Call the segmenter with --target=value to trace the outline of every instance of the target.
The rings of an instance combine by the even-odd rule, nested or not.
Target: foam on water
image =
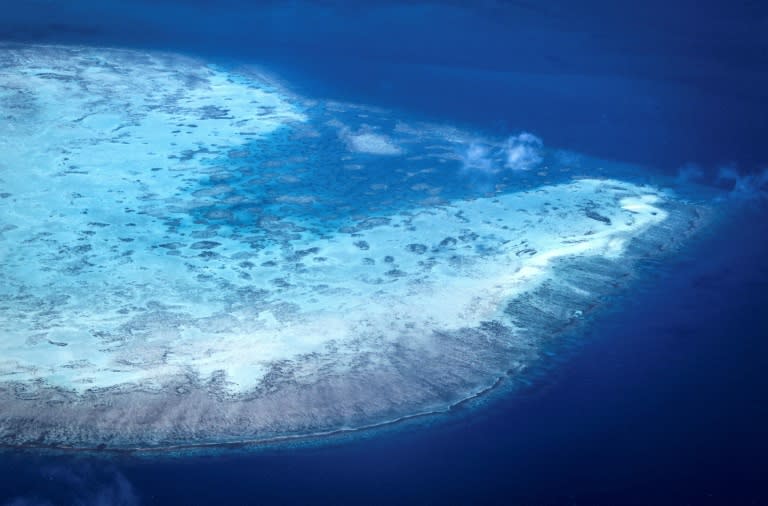
[[[632,274],[632,263],[678,241],[695,228],[700,212],[660,188],[611,179],[562,177],[533,185],[513,172],[522,163],[528,170],[549,160],[540,140],[527,133],[497,143],[499,161],[483,156],[483,168],[499,163],[491,191],[466,175],[467,163],[459,153],[471,151],[477,137],[449,128],[393,122],[374,109],[301,101],[268,84],[176,56],[78,48],[7,47],[0,54],[0,186],[0,403],[0,441],[7,445],[154,446],[265,439],[364,426],[418,413],[443,409],[492,385],[500,375],[517,373],[538,356],[544,344]]]

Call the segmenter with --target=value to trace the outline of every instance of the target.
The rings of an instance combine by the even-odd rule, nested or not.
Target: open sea
[[[0,353],[0,467],[0,505],[498,504],[503,505],[768,505],[768,3],[747,1],[547,2],[505,1],[386,2],[201,0],[0,0],[0,90],[26,89],[39,108],[25,118],[0,95],[0,193],[1,226],[0,239]],[[559,210],[586,212],[572,227],[619,225],[603,194],[652,187],[672,188],[676,201],[701,207],[704,223],[668,252],[626,265],[632,276],[567,317],[550,341],[535,335],[518,346],[537,357],[491,381],[510,349],[495,343],[483,319],[459,329],[480,337],[474,345],[447,331],[453,351],[398,350],[397,375],[380,374],[373,394],[362,394],[340,381],[288,405],[273,402],[262,441],[214,424],[154,436],[160,424],[140,409],[156,401],[137,401],[107,442],[104,417],[77,418],[84,429],[51,429],[59,397],[45,403],[46,419],[4,397],[11,387],[34,401],[43,387],[13,353],[52,368],[59,353],[81,353],[45,379],[73,396],[105,391],[111,407],[130,394],[109,390],[136,379],[134,368],[170,364],[179,356],[198,369],[198,377],[174,389],[204,387],[222,404],[242,393],[231,382],[260,385],[286,368],[297,346],[310,359],[325,352],[302,337],[307,328],[333,333],[338,326],[302,327],[262,296],[241,289],[260,282],[258,268],[294,255],[268,289],[304,308],[332,300],[350,320],[379,300],[415,305],[405,329],[437,328],[454,316],[446,292],[426,295],[396,288],[423,262],[375,257],[376,274],[343,265],[359,259],[345,249],[333,275],[313,270],[325,244],[340,244],[348,232],[373,266],[375,249],[393,243],[420,256],[452,226],[449,219],[474,219],[495,205],[516,206],[542,185],[552,200],[585,190],[569,182],[577,177],[627,182],[623,189],[601,188],[584,203],[563,197]],[[174,281],[176,259],[186,260],[188,315],[203,335],[246,332],[220,315],[246,320],[243,300],[265,305],[283,342],[264,349],[282,363],[255,380],[246,346],[217,360],[232,363],[229,386],[213,385],[219,370],[180,322],[167,350],[152,337],[169,335],[176,293],[159,286],[141,314],[162,314],[161,322],[132,319],[131,360],[114,344],[120,365],[84,393],[75,370],[99,359],[77,344],[74,319],[57,325],[45,339],[25,346],[49,351],[26,355],[10,344],[34,310],[13,305],[9,286],[28,282],[33,298],[63,279],[96,279],[100,234],[128,225],[103,210],[114,201],[89,198],[88,190],[112,186],[145,232],[103,241],[141,254],[144,240],[164,243],[146,250],[164,253],[157,268]],[[139,66],[143,54],[176,55],[135,74],[88,91],[115,101],[108,107],[129,109],[143,79],[161,84],[146,89],[147,103],[176,78],[174,66],[201,61],[229,92],[226,111],[209,96],[188,96],[206,115],[180,124],[172,156],[155,149],[167,164],[97,180],[71,165],[66,176],[44,183],[44,154],[62,147],[70,130],[43,129],[44,80],[31,62],[42,54],[61,76],[74,54]],[[499,282],[505,230],[476,220],[482,241],[469,255],[478,281]],[[66,242],[66,227],[91,227],[80,267],[75,247],[46,256],[51,243],[14,241],[15,236],[54,216],[64,225],[47,237]],[[531,242],[518,251],[533,257],[570,226],[554,213],[541,210],[540,220],[518,223]],[[454,282],[463,271],[434,247],[437,266],[418,283]],[[163,128],[133,125],[123,156],[164,136]],[[259,119],[236,100],[242,89],[267,96]],[[362,396],[340,423],[322,401],[343,403],[354,395]],[[32,254],[70,270],[58,277],[35,270]],[[107,278],[142,277],[111,256]],[[362,277],[382,288],[372,295],[346,283],[344,276]],[[89,203],[89,218],[69,210],[76,191]],[[236,135],[205,123],[232,119],[241,120]],[[536,308],[560,307],[557,282],[551,298],[529,303]],[[632,200],[631,206],[653,226],[658,213]],[[229,278],[215,264],[225,257],[240,262]],[[544,326],[510,302],[505,314]],[[356,351],[371,345],[366,364],[376,363],[376,342],[358,339]],[[456,289],[482,297],[491,285],[468,284]],[[292,374],[299,380],[328,369],[306,365]],[[359,363],[333,358],[342,378]],[[203,299],[210,291],[238,294],[236,299]],[[598,267],[567,266],[595,280]],[[50,190],[39,194],[24,185],[27,177]],[[434,220],[397,221],[425,210]],[[184,180],[172,196],[157,197],[169,184]],[[129,296],[116,292],[103,296],[105,305]],[[204,310],[217,304],[218,312],[202,325]],[[201,160],[194,173],[172,168]],[[304,293],[302,280],[310,278],[319,291]],[[283,431],[283,414],[300,420]],[[70,309],[34,318],[66,318]],[[234,253],[247,242],[252,253],[251,257]],[[22,376],[41,390],[22,390]],[[160,212],[185,213],[173,222]],[[88,326],[108,325],[95,314]],[[299,417],[312,404],[310,422]],[[686,235],[669,227],[673,239]]]

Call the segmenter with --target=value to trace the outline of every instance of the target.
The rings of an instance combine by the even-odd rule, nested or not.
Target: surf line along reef
[[[4,46],[0,51],[0,256],[0,442],[5,447],[152,449],[277,440],[369,427],[420,414],[438,412],[488,389],[502,376],[522,374],[566,328],[633,276],[638,261],[672,251],[699,227],[705,209],[658,187],[590,173],[587,163],[572,177],[561,152],[547,149],[530,133],[497,142],[449,127],[398,121],[376,108],[298,98],[254,69],[229,70],[177,55],[120,50],[45,46]]]

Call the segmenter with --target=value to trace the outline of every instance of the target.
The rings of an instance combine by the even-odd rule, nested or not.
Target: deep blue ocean
[[[730,208],[726,226],[709,228],[675,257],[647,269],[641,280],[570,338],[573,343],[532,378],[530,386],[432,421],[312,445],[175,457],[95,456],[8,452],[0,454],[0,505],[96,504],[484,504],[535,505],[768,504],[768,187],[762,181]],[[747,1],[551,2],[279,2],[176,0],[24,0],[0,0],[0,42],[73,44],[176,51],[224,62],[257,62],[283,79],[298,93],[378,106],[426,120],[448,122],[500,136],[529,130],[551,145],[601,158],[652,167],[674,177],[683,166],[699,166],[703,183],[727,194],[731,181],[716,177],[722,167],[731,167],[743,178],[761,175],[768,165],[768,3]]]

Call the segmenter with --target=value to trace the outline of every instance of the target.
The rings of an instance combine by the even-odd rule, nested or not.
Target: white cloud
[[[466,151],[460,155],[464,165],[464,170],[493,174],[500,172],[505,169],[518,170],[530,170],[542,162],[541,150],[543,146],[541,139],[532,134],[524,132],[518,135],[509,137],[506,141],[495,144],[476,142],[470,143]]]
[[[462,157],[464,166],[464,170],[477,171],[491,173],[497,172],[494,166],[495,165],[493,160],[491,151],[489,147],[485,145],[476,143],[471,143]]]
[[[526,132],[524,132],[516,136],[512,136],[507,140],[506,147],[506,167],[513,170],[528,170],[540,164],[542,160],[541,151],[543,144],[542,140],[534,135]]]

